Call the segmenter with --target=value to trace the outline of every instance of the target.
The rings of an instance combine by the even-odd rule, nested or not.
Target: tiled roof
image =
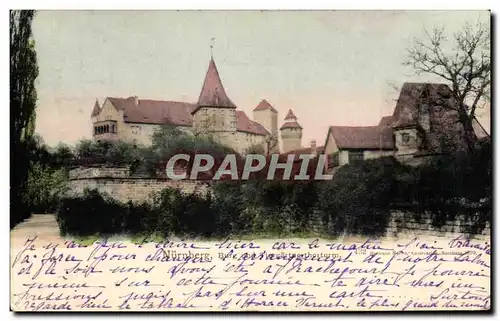
[[[393,128],[418,125],[419,108],[423,105],[436,106],[436,105],[449,104],[451,96],[451,89],[446,84],[434,83],[404,83],[400,92],[393,115],[394,122]]]
[[[285,120],[289,120],[291,119],[296,120],[297,118],[294,114],[290,108],[285,118]]]
[[[290,122],[285,122],[280,128],[280,129],[293,128],[298,128],[302,129],[302,127],[295,121],[288,121]]]
[[[335,126],[331,126],[329,131],[333,136],[337,145],[340,149],[394,149],[394,141],[392,135],[392,129],[388,127],[384,128],[379,126],[361,127]]]
[[[203,85],[198,101],[198,107],[208,106],[212,106],[232,108],[236,108],[235,104],[230,100],[226,93],[221,81],[217,68],[213,59],[210,59],[209,65]]]
[[[339,148],[346,149],[394,149],[393,131],[400,128],[418,126],[424,135],[424,141],[418,155],[441,153],[443,140],[459,143],[455,146],[460,148],[463,127],[459,121],[458,114],[453,107],[454,102],[451,90],[447,85],[434,83],[404,83],[401,90],[393,115],[383,117],[377,126],[359,127],[331,126],[330,130]],[[488,135],[476,119],[473,119],[473,127],[479,140]],[[430,130],[421,125],[419,117],[420,112],[429,112]],[[421,107],[428,107],[427,111]]]
[[[265,99],[263,99],[254,109],[254,111],[263,110],[268,110],[268,109],[276,113],[277,113],[277,110]]]
[[[186,103],[182,102],[153,100],[138,99],[138,103],[136,107],[134,100],[134,97],[122,98],[108,97],[108,100],[119,110],[124,110],[124,121],[131,123],[164,124],[182,126],[192,126],[192,118],[191,111],[197,106],[194,104]]]
[[[294,114],[290,108],[285,118],[285,123],[280,127],[280,131],[281,129],[292,128],[298,128],[303,129],[297,121],[297,117]]]
[[[238,131],[251,133],[261,135],[266,135],[270,134],[261,124],[251,120],[248,117],[243,111],[236,111],[237,132]]]
[[[148,100],[138,99],[138,105],[135,107],[134,97],[126,98],[122,98],[108,97],[107,99],[119,110],[124,110],[124,121],[130,123],[163,124],[191,127],[193,123],[191,111],[196,108],[196,104],[180,102],[170,101]],[[251,133],[259,135],[268,135],[267,130],[260,124],[252,120],[242,111],[236,111],[237,130],[239,131]]]
[[[91,115],[91,117],[96,116],[100,113],[100,108],[97,98],[93,108]]]

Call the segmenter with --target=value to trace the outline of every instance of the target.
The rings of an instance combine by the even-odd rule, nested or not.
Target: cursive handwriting
[[[397,310],[401,311],[450,309],[455,310],[490,310],[490,262],[491,246],[488,240],[472,240],[461,236],[450,239],[437,238],[432,240],[413,238],[395,241],[367,239],[357,241],[293,240],[236,240],[227,238],[221,241],[166,240],[154,243],[148,237],[136,243],[103,239],[86,246],[73,241],[44,242],[37,237],[28,238],[13,251],[11,264],[12,280],[12,308],[17,311],[148,311],[183,310],[210,311],[331,311]]]

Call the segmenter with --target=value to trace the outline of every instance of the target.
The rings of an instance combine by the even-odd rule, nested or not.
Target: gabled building
[[[166,125],[175,126],[191,134],[209,134],[222,143],[242,153],[251,146],[260,145],[266,148],[270,146],[270,141],[277,138],[277,110],[266,100],[262,100],[253,111],[253,120],[249,118],[245,112],[239,110],[229,97],[223,85],[213,57],[210,61],[198,100],[194,103],[145,99],[134,96],[126,98],[107,97],[101,106],[96,102],[91,114],[93,137],[97,140],[106,139],[125,140],[141,144],[150,144],[152,134],[159,126]],[[279,145],[275,144],[274,151],[278,151]]]
[[[460,150],[465,148],[464,129],[458,118],[458,113],[453,107],[455,102],[451,94],[451,90],[446,84],[424,83],[404,83],[392,115],[383,117],[377,125],[357,127],[343,126],[330,126],[328,131],[324,149],[327,156],[327,166],[330,171],[340,166],[382,156],[394,156],[401,162],[411,165],[418,165],[450,149]],[[477,138],[482,139],[490,136],[475,118],[473,124]]]

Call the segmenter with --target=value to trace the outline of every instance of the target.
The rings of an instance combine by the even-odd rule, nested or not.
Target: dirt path
[[[25,242],[28,237],[38,236],[38,239],[48,242],[60,242],[65,240],[60,235],[58,226],[55,215],[51,214],[34,214],[28,219],[19,224],[13,229],[10,231],[11,241],[11,248],[21,246]]]

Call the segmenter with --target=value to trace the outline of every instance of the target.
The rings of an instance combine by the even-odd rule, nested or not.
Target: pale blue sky
[[[444,26],[451,34],[466,22],[489,21],[489,11],[262,11],[39,11],[34,23],[34,32],[39,60],[40,73],[38,87],[39,100],[36,131],[42,135],[47,143],[54,145],[61,141],[72,144],[84,137],[91,138],[90,114],[96,97],[101,104],[106,96],[119,96],[196,102],[210,58],[209,39],[215,37],[214,57],[227,93],[237,106],[251,117],[253,108],[265,97],[279,112],[280,125],[288,109],[292,108],[304,130],[303,145],[308,146],[310,139],[315,139],[322,145],[329,125],[375,125],[382,116],[391,114],[394,107],[395,92],[391,84],[399,86],[406,81],[433,81],[437,79],[427,76],[415,77],[411,70],[401,65],[411,37],[420,36],[424,27]],[[482,123],[489,131],[489,112],[483,112]]]

